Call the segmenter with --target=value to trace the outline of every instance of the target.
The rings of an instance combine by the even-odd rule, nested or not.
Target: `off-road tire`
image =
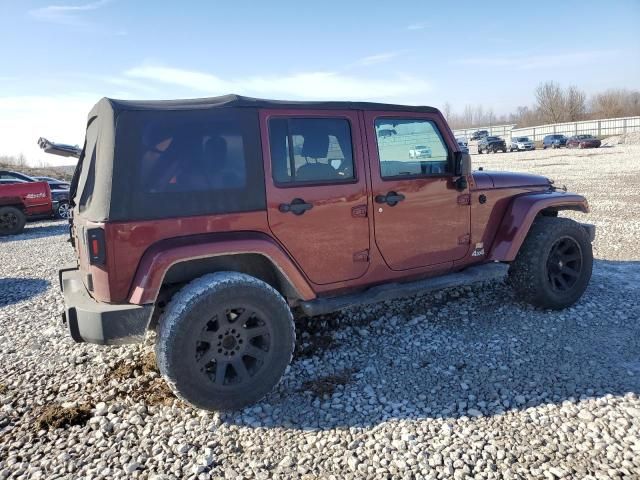
[[[26,222],[26,215],[19,209],[12,206],[0,207],[0,236],[5,235],[13,235],[21,233],[24,229]]]
[[[236,410],[258,401],[277,385],[291,360],[295,344],[295,331],[292,313],[285,299],[269,284],[248,275],[235,272],[215,272],[193,280],[173,296],[159,320],[157,329],[156,356],[159,370],[176,396],[197,407],[209,410]],[[245,369],[242,376],[235,370],[240,361]],[[252,331],[268,332],[258,337]],[[258,338],[260,345],[254,342]]]
[[[573,305],[583,294],[591,277],[593,260],[592,247],[586,230],[576,222],[570,219],[554,217],[539,217],[535,221],[509,270],[509,281],[520,299],[537,307],[548,309],[562,309]],[[577,260],[570,260],[563,263],[558,259],[574,257],[569,255],[565,257],[556,257],[556,248],[564,244],[572,245],[580,253],[579,266]],[[562,275],[564,282],[570,284],[566,290],[559,289],[557,275]],[[578,276],[570,277],[563,273],[562,266],[567,270],[578,271]],[[554,269],[561,269],[556,273]]]

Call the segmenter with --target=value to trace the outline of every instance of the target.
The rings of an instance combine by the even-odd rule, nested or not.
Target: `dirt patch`
[[[177,399],[164,380],[159,375],[159,371],[157,367],[155,356],[151,351],[143,356],[140,362],[136,363],[127,362],[123,360],[118,361],[113,368],[107,375],[107,380],[115,380],[120,384],[132,378],[135,382],[130,391],[125,390],[124,388],[120,389],[119,396],[122,398],[129,398],[136,402],[140,402],[150,405],[161,405],[170,406]]]
[[[118,360],[111,371],[107,375],[107,379],[124,380],[131,378],[136,378],[136,371],[138,375],[146,375],[150,373],[159,373],[156,363],[154,354],[150,352],[143,356],[140,363],[133,363],[123,360]]]
[[[355,370],[347,369],[339,373],[318,378],[313,380],[305,381],[302,386],[301,391],[309,391],[317,397],[321,397],[325,395],[329,396],[334,393],[337,387],[341,385],[343,386],[349,383]]]
[[[60,405],[51,405],[43,407],[37,416],[34,422],[34,431],[62,428],[75,425],[85,425],[91,416],[91,412],[92,406],[88,404],[83,404],[72,407],[63,407]]]
[[[8,393],[9,389],[8,388],[5,384],[0,383],[0,395],[4,395],[4,394]]]

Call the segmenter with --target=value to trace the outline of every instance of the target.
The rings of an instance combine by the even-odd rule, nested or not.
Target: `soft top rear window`
[[[77,189],[76,202],[79,206],[79,213],[92,220],[128,221],[240,212],[266,209],[263,167],[261,154],[257,110],[249,108],[219,108],[192,110],[126,110],[103,115],[106,119],[90,122],[87,129],[86,143],[76,175]],[[108,104],[99,104],[103,111]]]

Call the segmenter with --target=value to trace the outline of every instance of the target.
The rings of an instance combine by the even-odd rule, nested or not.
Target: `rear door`
[[[470,208],[468,191],[461,192],[456,189],[453,172],[453,162],[454,142],[448,133],[441,117],[437,114],[397,112],[366,112],[365,117],[371,172],[374,211],[375,241],[387,265],[394,270],[403,270],[453,262],[465,256],[469,247],[470,235]],[[380,136],[378,131],[393,128],[397,133],[391,138]],[[427,147],[416,157],[415,146]]]
[[[367,192],[363,150],[357,112],[351,111],[337,111],[265,110],[260,116],[265,166],[268,218],[270,229],[299,265],[311,281],[317,284],[326,284],[358,278],[364,274],[369,264],[369,231],[367,215]]]

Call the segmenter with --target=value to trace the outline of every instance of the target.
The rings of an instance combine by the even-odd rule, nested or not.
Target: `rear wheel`
[[[284,298],[271,286],[253,277],[235,272],[218,272],[203,276],[191,282],[175,295],[159,321],[156,351],[159,370],[177,396],[198,407],[209,410],[224,410],[239,409],[257,401],[265,395],[277,384],[291,359],[295,341],[295,332],[292,314]]]
[[[70,206],[68,202],[64,201],[59,203],[56,215],[58,218],[67,219],[70,217]]]
[[[592,248],[587,232],[583,227],[573,220],[555,217],[540,217],[533,224],[515,260],[510,266],[509,277],[511,284],[521,299],[537,307],[553,309],[563,309],[573,304],[581,297],[587,286],[591,277],[593,259]]]
[[[26,221],[26,217],[20,209],[12,206],[7,206],[3,207],[0,207],[0,235],[13,235],[18,234],[23,231]]]

